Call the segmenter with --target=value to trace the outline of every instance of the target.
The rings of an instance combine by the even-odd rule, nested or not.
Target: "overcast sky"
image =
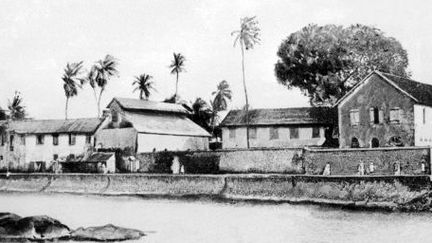
[[[132,83],[134,76],[144,73],[152,75],[158,91],[150,99],[161,100],[173,94],[175,87],[175,75],[170,75],[168,66],[174,52],[181,52],[186,58],[186,73],[180,73],[179,93],[185,100],[194,100],[197,96],[208,100],[218,81],[227,80],[232,87],[234,95],[232,108],[241,107],[244,103],[241,79],[240,49],[233,47],[232,31],[239,28],[239,19],[244,16],[257,16],[262,30],[262,44],[246,53],[246,73],[252,108],[308,106],[308,100],[297,90],[289,90],[278,84],[274,75],[274,65],[277,59],[276,52],[282,40],[309,23],[348,25],[358,23],[372,25],[384,31],[386,35],[396,37],[408,52],[410,64],[409,68],[415,80],[432,83],[432,4],[427,1],[364,0],[358,1],[336,0],[261,1],[222,0],[208,1],[199,0],[181,1],[133,1],[129,0],[107,1],[86,0],[78,1],[34,1],[0,0],[0,106],[4,108],[16,89],[22,93],[28,113],[35,118],[63,118],[65,99],[61,78],[65,63],[83,60],[87,67],[108,53],[119,59],[120,77],[110,80],[102,102],[105,106],[113,97],[138,97],[138,93],[132,93]],[[70,117],[96,117],[96,106],[90,87],[85,87],[70,103]]]

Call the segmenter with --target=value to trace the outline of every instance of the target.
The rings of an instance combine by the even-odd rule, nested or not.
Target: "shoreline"
[[[239,174],[205,175],[135,174],[12,174],[7,178],[4,174],[0,174],[0,193],[41,193],[45,194],[56,193],[63,193],[81,195],[114,196],[133,196],[145,198],[156,198],[190,200],[208,200],[226,202],[278,203],[323,205],[354,210],[411,211],[430,211],[430,199],[431,185],[429,176],[317,176],[274,174]]]

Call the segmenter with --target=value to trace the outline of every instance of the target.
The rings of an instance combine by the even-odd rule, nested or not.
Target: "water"
[[[208,200],[181,200],[159,199],[145,199],[137,197],[110,197],[52,194],[31,194],[7,193],[0,195],[0,211],[12,212],[24,216],[45,214],[58,219],[72,228],[102,225],[109,223],[120,226],[134,228],[149,232],[147,236],[138,241],[128,242],[185,242],[189,243],[200,242],[328,242],[432,242],[432,213],[396,213],[349,211],[328,207],[312,205],[271,204],[215,202]]]

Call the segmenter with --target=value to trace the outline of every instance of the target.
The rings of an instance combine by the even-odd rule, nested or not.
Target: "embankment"
[[[390,209],[407,208],[414,210],[419,207],[409,207],[410,201],[419,204],[419,198],[430,204],[430,200],[425,200],[425,195],[430,195],[431,184],[429,176],[337,176],[327,177],[321,176],[287,175],[240,174],[222,175],[173,175],[151,174],[113,174],[109,175],[91,174],[13,174],[7,178],[3,173],[0,177],[0,192],[29,192],[52,193],[73,193],[107,195],[144,195],[181,197],[188,196],[204,196],[223,199],[287,202],[298,202],[321,203],[352,206],[357,207],[374,207]],[[426,210],[431,207],[423,205],[421,210]]]

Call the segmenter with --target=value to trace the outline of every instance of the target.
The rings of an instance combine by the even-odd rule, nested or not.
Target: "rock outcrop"
[[[24,217],[24,218],[12,213],[0,213],[0,242],[23,241],[29,240],[34,241],[42,241],[58,239],[64,239],[94,241],[118,241],[134,239],[138,239],[145,235],[142,231],[126,228],[118,227],[111,224],[103,226],[83,228],[78,228],[77,230],[71,231],[69,227],[57,220],[47,216],[38,216]]]

